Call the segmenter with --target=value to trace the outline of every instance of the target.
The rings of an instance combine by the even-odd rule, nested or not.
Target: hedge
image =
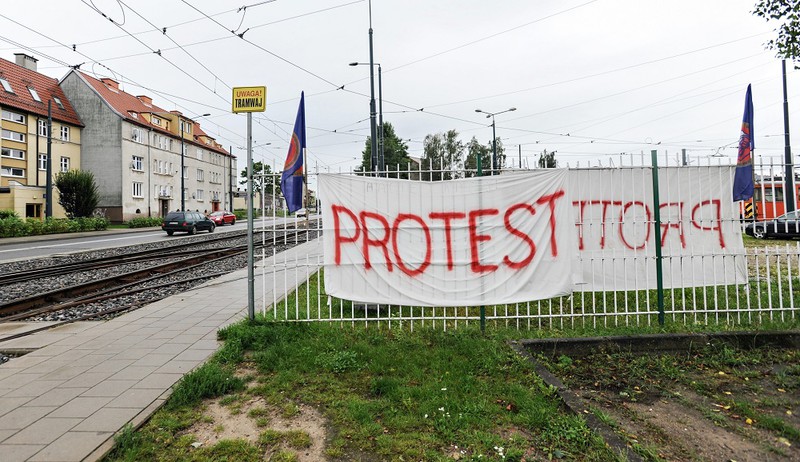
[[[61,219],[47,218],[43,220],[33,218],[24,220],[21,219],[15,214],[9,217],[7,213],[4,218],[0,218],[0,237],[16,237],[51,234],[103,230],[107,229],[109,222],[106,218],[87,218]]]

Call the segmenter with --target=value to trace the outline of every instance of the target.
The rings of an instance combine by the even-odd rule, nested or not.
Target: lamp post
[[[492,113],[487,111],[484,111],[480,109],[476,109],[475,112],[487,114],[486,118],[492,117],[492,124],[491,124],[493,132],[492,147],[493,145],[492,167],[492,171],[491,175],[494,175],[497,168],[497,159],[496,140],[495,117],[497,115],[508,112],[514,111],[516,110],[515,106],[506,110],[501,111]]]
[[[378,112],[379,116],[378,117],[379,143],[377,163],[378,171],[381,172],[380,176],[385,176],[384,140],[384,131],[382,113],[382,88],[381,67],[381,63],[374,63],[378,68],[378,78],[379,96],[378,105],[379,103]],[[370,65],[369,63],[350,62],[349,66]]]

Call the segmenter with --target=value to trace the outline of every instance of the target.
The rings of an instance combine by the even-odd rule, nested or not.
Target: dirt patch
[[[696,461],[800,461],[800,352],[795,349],[763,349],[745,350],[711,345],[701,350],[680,354],[646,354],[597,352],[574,359],[563,355],[556,357],[539,355],[539,359],[570,392],[582,400],[578,413],[590,408],[645,460]]]
[[[223,440],[243,439],[254,444],[258,443],[262,434],[269,431],[285,434],[301,432],[308,436],[309,445],[295,445],[287,438],[270,439],[268,443],[260,442],[267,445],[266,456],[281,450],[295,453],[299,462],[312,462],[326,460],[324,453],[327,439],[327,419],[318,411],[311,406],[299,405],[291,417],[284,416],[280,409],[268,406],[262,398],[253,397],[241,399],[232,403],[221,404],[221,399],[209,400],[204,405],[202,417],[190,428],[183,433],[194,435],[196,448],[212,446]]]

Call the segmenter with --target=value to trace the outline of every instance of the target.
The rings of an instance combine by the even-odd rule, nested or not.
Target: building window
[[[197,151],[197,159],[202,161],[204,156],[204,152],[203,150],[198,148]]]
[[[38,170],[42,171],[46,171],[47,167],[47,154],[38,154]]]
[[[189,171],[188,167],[184,166],[183,169],[183,177],[184,179],[188,179],[189,178],[188,171]]]
[[[60,162],[60,171],[63,172],[68,172],[70,168],[70,158],[68,157],[61,157]]]
[[[33,87],[28,87],[28,89],[33,99],[38,102],[41,102],[41,99],[36,91]]]
[[[155,116],[153,116],[152,115],[151,120],[154,125],[160,126],[161,124],[161,119]]]
[[[133,170],[139,171],[143,171],[143,157],[137,156],[132,156],[132,162],[131,166]]]
[[[188,188],[184,188],[183,191],[183,196],[182,196],[184,201],[186,200],[188,193]]]
[[[199,201],[203,201],[204,199],[204,190],[198,189],[197,192],[197,200]]]
[[[64,105],[63,104],[59,98],[54,96],[53,99],[57,106],[61,109],[65,109]]]
[[[10,177],[25,178],[25,169],[21,168],[11,167],[7,167],[3,166],[5,167],[0,168],[0,175]]]
[[[25,142],[25,134],[23,133],[13,131],[4,129],[2,129],[2,138],[7,140],[21,142]]]
[[[60,131],[61,133],[61,140],[65,141],[69,141],[70,139],[70,128],[67,126],[62,126]]]
[[[43,120],[41,118],[38,122],[38,135],[40,136],[47,137],[48,135],[48,124],[47,120]]]
[[[16,149],[7,148],[3,147],[0,156],[14,159],[25,160],[25,151]]]
[[[21,124],[25,123],[26,119],[25,115],[10,111],[2,110],[2,119]]]
[[[14,94],[14,92],[10,84],[6,79],[0,78],[0,83],[6,92]]]
[[[201,169],[197,169],[197,181],[201,181],[200,182],[204,181],[204,171]]]
[[[139,143],[143,143],[143,139],[142,134],[140,129],[134,127],[131,133],[131,137],[132,141]]]
[[[142,191],[143,183],[139,182],[133,182],[132,185],[132,196],[136,198],[142,198],[143,196]]]

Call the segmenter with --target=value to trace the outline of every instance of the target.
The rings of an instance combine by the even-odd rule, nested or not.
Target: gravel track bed
[[[216,277],[218,273],[227,273],[247,267],[247,254],[242,254],[220,261],[174,274],[132,287],[148,287],[169,282],[208,276],[207,278],[164,287],[154,288],[140,292],[71,308],[30,318],[24,321],[63,321],[74,320],[84,316],[127,305],[137,305],[133,309],[179,293],[187,291]],[[114,271],[118,274],[124,271],[118,270],[124,266],[152,266],[152,263],[145,262],[140,264],[121,265],[113,269],[104,269],[54,277],[47,280],[48,286],[53,288],[66,286],[74,283],[76,275],[90,279],[101,278],[108,271]],[[20,286],[13,296],[3,293],[2,297],[13,299],[31,295],[41,291],[41,281],[28,283],[20,283],[3,287],[3,292],[8,292],[11,287]],[[99,316],[92,319],[109,319],[124,313],[127,310]],[[297,245],[293,243],[284,244],[279,243],[276,249],[278,253]],[[96,259],[98,254],[107,254],[115,249],[96,252],[90,252]],[[317,238],[318,232],[311,230],[309,239]],[[124,252],[115,255],[133,252],[129,247],[119,249]],[[139,250],[150,248],[151,244],[136,246]],[[233,241],[224,241],[228,244],[220,247],[231,247]],[[75,256],[84,260],[89,258],[81,254]],[[257,260],[261,252],[257,250],[256,254]],[[206,236],[198,236],[199,241]],[[63,261],[59,258],[50,260]],[[1,272],[7,264],[0,268]],[[268,255],[272,255],[271,248]],[[18,262],[22,264],[31,262]],[[247,240],[243,235],[242,240]]]

